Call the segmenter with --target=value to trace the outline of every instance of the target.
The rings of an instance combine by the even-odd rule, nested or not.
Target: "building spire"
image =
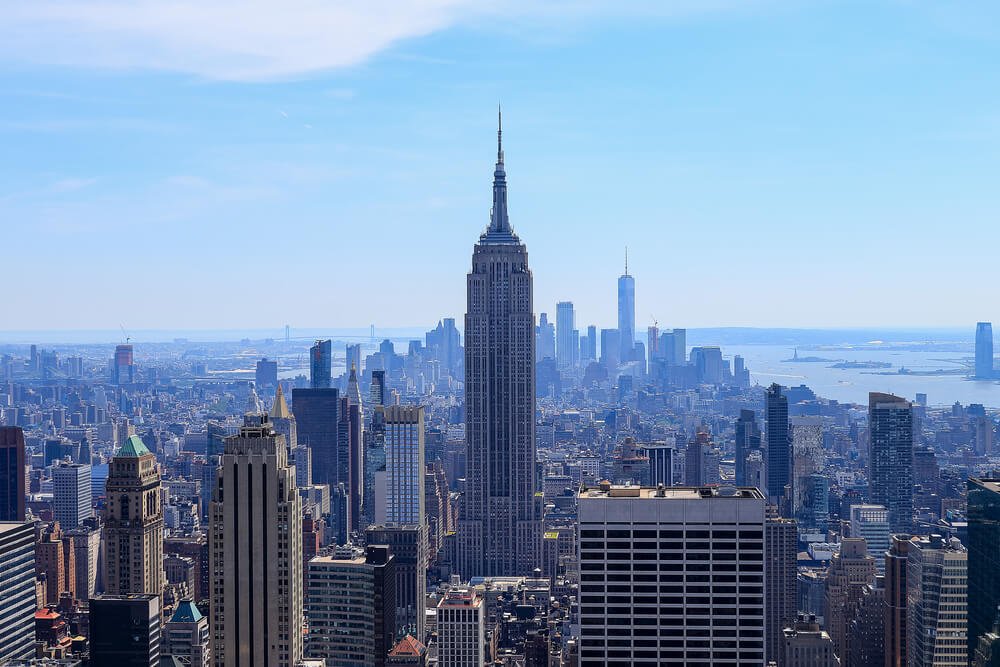
[[[498,146],[497,161],[494,174],[493,191],[493,205],[489,230],[491,234],[499,233],[510,236],[511,231],[507,209],[507,193],[506,178],[502,145],[502,112],[498,103],[498,130],[497,134]]]
[[[497,163],[502,165],[504,161],[502,146],[502,112],[501,107],[498,101],[498,144]]]
[[[625,249],[625,262],[624,273],[627,277],[628,273],[628,248],[626,244]]]

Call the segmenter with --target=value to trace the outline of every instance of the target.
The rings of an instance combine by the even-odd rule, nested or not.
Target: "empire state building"
[[[532,278],[525,246],[511,228],[508,217],[506,176],[502,146],[502,130],[498,123],[498,152],[493,185],[493,205],[490,224],[474,247],[471,270],[467,278],[467,312],[465,318],[465,396],[467,463],[466,485],[458,522],[457,569],[461,577],[529,575],[541,563],[542,501],[535,482],[535,343]]]

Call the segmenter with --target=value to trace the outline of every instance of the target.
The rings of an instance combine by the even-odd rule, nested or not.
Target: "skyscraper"
[[[0,427],[0,522],[19,522],[25,520],[25,443],[22,428],[14,426]]]
[[[979,379],[988,379],[994,377],[993,337],[992,326],[990,322],[977,322],[975,342],[975,367],[974,369],[975,377]]]
[[[390,523],[407,524],[424,524],[424,408],[420,406],[392,406],[384,407],[385,449],[387,486],[386,521]]]
[[[1000,608],[1000,480],[972,478],[967,481],[968,557],[968,644],[969,656],[973,655],[981,637],[993,630]]]
[[[618,324],[620,352],[619,359],[623,364],[633,360],[633,350],[636,341],[635,334],[635,285],[634,278],[628,272],[627,248],[626,251],[624,273],[618,278]]]
[[[310,387],[314,389],[323,389],[331,387],[332,362],[332,340],[316,340],[314,345],[310,349]]]
[[[116,385],[126,385],[134,383],[134,371],[133,346],[129,344],[116,345],[114,357],[112,361],[112,383]]]
[[[506,178],[500,131],[498,127],[498,151],[493,188],[493,207],[490,224],[473,249],[472,268],[467,278],[467,311],[465,319],[465,400],[467,452],[467,478],[458,528],[457,570],[465,579],[474,576],[526,575],[541,564],[541,497],[537,493],[535,470],[535,339],[531,276],[526,248],[511,228],[508,217]]]
[[[941,665],[967,665],[967,552],[957,538],[947,540],[938,535],[913,537],[908,552],[907,575],[907,646],[909,667],[937,667]]]
[[[885,641],[885,667],[905,667],[907,663],[907,569],[909,550],[912,543],[911,537],[905,534],[891,535],[890,548],[885,557],[885,619],[884,623]]]
[[[765,525],[765,566],[764,570],[765,592],[765,659],[778,661],[779,667],[783,667],[781,660],[781,648],[784,628],[788,627],[794,623],[797,610],[797,548],[798,530],[795,520],[780,518],[767,518]]]
[[[555,326],[548,320],[547,313],[542,312],[540,315],[538,324],[536,328],[536,361],[556,358],[556,345]]]
[[[347,480],[340,477],[340,451],[338,434],[341,402],[338,389],[329,388],[294,388],[293,393],[293,402],[292,406],[295,419],[298,443],[310,448],[312,452],[313,482],[317,484],[330,484],[331,492],[338,482],[343,482],[346,486]]]
[[[556,353],[557,362],[560,367],[571,367],[575,365],[579,351],[579,345],[574,343],[575,317],[573,302],[566,301],[557,303],[556,318],[556,340],[557,346]]]
[[[913,435],[913,410],[909,401],[893,395],[873,392],[869,396],[870,459],[869,482],[869,499],[871,503],[884,506],[889,512],[890,529],[894,533],[910,533],[913,517],[913,479],[912,475]]]
[[[616,487],[604,482],[599,489],[582,490],[578,496],[578,540],[581,563],[587,566],[580,587],[580,667],[603,667],[607,665],[731,665],[759,667],[764,664],[765,617],[764,582],[765,499],[756,488],[679,487],[665,488]]]
[[[788,415],[788,398],[783,395],[781,386],[773,383],[766,391],[766,423],[767,463],[766,467],[768,499],[780,506],[786,492],[785,487],[791,483],[792,457],[792,445]]]
[[[93,516],[91,481],[91,466],[86,464],[64,462],[56,463],[53,469],[53,500],[54,516],[63,529],[78,527],[83,520]]]
[[[106,487],[105,530],[105,592],[110,595],[148,594],[161,595],[163,590],[163,513],[161,503],[161,484],[155,455],[146,448],[141,438],[133,435],[117,450],[111,461]]]
[[[752,485],[747,481],[746,470],[746,461],[751,451],[759,451],[761,447],[761,432],[757,424],[754,410],[740,409],[740,416],[737,420],[735,426],[735,481],[738,486]]]
[[[0,522],[0,619],[0,665],[12,660],[33,658],[35,654],[35,613],[36,607],[35,584],[35,548],[34,524],[30,522],[6,522]]]
[[[277,361],[269,360],[266,357],[256,362],[255,377],[255,385],[258,393],[269,395],[278,385],[278,366]]]
[[[227,438],[210,509],[210,567],[214,578],[211,601],[212,651],[216,667],[271,665],[277,667],[293,667],[302,658],[303,647],[300,629],[303,607],[301,500],[296,489],[293,470],[289,466],[284,438],[271,427],[267,415],[247,414],[238,435]]]

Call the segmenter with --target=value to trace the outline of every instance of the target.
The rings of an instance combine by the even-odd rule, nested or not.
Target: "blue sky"
[[[152,2],[34,0],[9,10],[0,29],[0,234],[5,279],[1,329],[172,328],[420,326],[464,313],[465,281],[473,243],[488,220],[498,98],[503,100],[512,225],[527,244],[534,272],[536,311],[553,313],[556,300],[573,300],[580,325],[614,326],[616,280],[628,244],[640,331],[656,317],[661,326],[956,326],[1000,317],[995,279],[1000,238],[997,176],[1000,164],[1000,11],[990,3],[725,1],[677,2],[409,0],[329,3],[320,0]]]

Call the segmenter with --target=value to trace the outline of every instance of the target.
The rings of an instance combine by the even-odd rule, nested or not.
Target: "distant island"
[[[829,368],[844,369],[880,369],[891,368],[892,364],[888,362],[874,361],[843,361],[830,365]]]
[[[797,349],[795,349],[792,358],[782,360],[782,362],[789,363],[827,363],[837,361],[837,360],[813,356],[799,357],[797,353]]]

